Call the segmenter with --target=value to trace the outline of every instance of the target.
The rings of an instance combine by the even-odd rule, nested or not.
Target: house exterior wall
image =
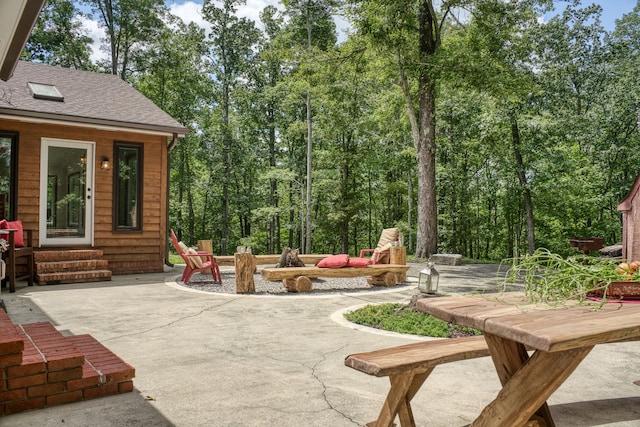
[[[91,141],[95,143],[94,220],[94,248],[102,250],[113,273],[137,273],[162,271],[167,240],[166,228],[167,196],[166,186],[167,178],[167,136],[125,131],[111,131],[99,129],[55,124],[38,124],[0,118],[0,130],[19,132],[18,153],[17,217],[23,222],[23,226],[34,230],[34,247],[41,249],[49,249],[40,245],[38,232],[40,213],[39,205],[40,195],[40,151],[42,138],[53,138],[80,141]],[[113,161],[114,153],[114,144],[116,142],[131,142],[143,144],[143,180],[142,184],[143,216],[142,231],[113,232],[113,167],[108,170],[100,170],[101,157],[107,157]]]
[[[622,211],[622,221],[623,225],[622,230],[622,259],[629,259],[630,257],[632,247],[631,245],[633,241],[633,221],[629,219],[632,218],[632,211]]]
[[[634,198],[632,202],[632,207],[626,216],[627,220],[624,226],[627,236],[627,254],[625,259],[634,260],[640,260],[640,227],[636,227],[636,226],[640,220],[640,198]]]

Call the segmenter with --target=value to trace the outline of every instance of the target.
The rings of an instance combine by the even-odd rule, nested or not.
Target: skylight
[[[63,102],[64,98],[60,91],[53,85],[47,84],[28,82],[28,86],[31,93],[35,99],[40,99],[58,101]]]

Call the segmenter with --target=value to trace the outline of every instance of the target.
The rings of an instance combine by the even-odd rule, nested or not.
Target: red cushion
[[[20,220],[12,221],[2,220],[0,223],[0,229],[14,229],[19,230],[14,233],[14,239],[15,247],[24,247],[23,229],[22,224]],[[8,237],[3,239],[8,241]]]
[[[367,258],[362,258],[356,257],[358,258],[349,258],[347,266],[349,267],[362,268],[366,267],[371,264],[371,260]]]
[[[338,255],[334,255],[323,259],[315,266],[322,268],[339,268],[347,266],[349,259],[349,254],[340,254]]]

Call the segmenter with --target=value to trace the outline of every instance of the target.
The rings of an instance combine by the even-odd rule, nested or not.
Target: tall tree
[[[288,29],[293,46],[304,46],[305,66],[302,67],[302,72],[311,73],[310,67],[314,54],[314,47],[322,51],[326,51],[335,44],[335,25],[331,16],[331,7],[335,5],[335,0],[284,0],[286,11],[291,18]],[[307,86],[305,98],[306,124],[307,128],[306,201],[306,231],[304,253],[312,253],[312,218],[313,136],[313,117],[311,88]]]
[[[198,148],[200,140],[197,131],[197,123],[206,106],[208,83],[205,65],[203,59],[206,52],[204,30],[193,23],[186,25],[179,18],[169,15],[167,19],[168,26],[163,28],[159,35],[152,41],[149,50],[137,58],[134,86],[162,109],[195,132],[179,142],[177,147],[173,146],[170,153],[171,181],[170,214],[173,228],[177,230],[181,239],[183,230],[188,231],[185,241],[196,242],[196,235],[207,236],[201,227],[212,222],[207,215],[211,215],[211,210],[201,209],[200,231],[196,232],[196,221],[194,175],[198,175],[197,159],[201,157]]]
[[[168,26],[162,28],[157,37],[150,42],[149,49],[137,58],[136,68],[139,72],[135,75],[134,85],[138,89],[172,117],[188,126],[192,126],[204,104],[207,92],[206,66],[203,59],[207,51],[205,44],[205,37],[204,30],[193,23],[186,24],[176,17],[169,15],[167,19]]]
[[[205,0],[202,11],[204,19],[211,24],[211,32],[209,36],[210,56],[212,64],[212,71],[220,88],[217,98],[220,108],[220,114],[215,115],[218,119],[214,125],[217,129],[217,134],[222,142],[222,190],[221,253],[226,254],[229,234],[229,209],[230,197],[229,190],[232,167],[231,160],[231,152],[234,134],[230,120],[234,90],[249,70],[254,53],[253,48],[258,40],[259,34],[252,20],[237,17],[237,6],[244,4],[245,0],[225,0],[218,2],[211,0]],[[221,7],[217,7],[215,3],[221,3]]]
[[[496,0],[462,0],[437,2],[430,0],[399,1],[381,0],[352,1],[352,8],[359,31],[368,36],[388,58],[394,58],[397,69],[395,80],[405,97],[418,167],[418,222],[416,256],[427,257],[436,252],[438,247],[438,215],[436,191],[436,104],[437,84],[442,74],[455,72],[456,68],[466,68],[464,63],[448,64],[447,52],[442,49],[444,36],[450,33],[449,28],[455,27],[468,32],[465,20],[471,19],[486,23],[485,27],[499,34],[501,21],[494,17],[504,18],[504,9],[538,3],[534,0],[522,2],[504,2]],[[544,4],[550,1],[541,0]]]
[[[90,45],[92,41],[83,28],[80,19],[82,15],[71,0],[48,0],[42,10],[24,50],[23,59],[70,68],[89,70],[95,68],[90,60],[91,50]]]
[[[439,13],[431,0],[405,1],[368,0],[354,3],[354,11],[358,28],[384,50],[385,54],[392,55],[396,59],[397,71],[396,81],[404,94],[418,166],[418,222],[416,256],[423,258],[437,252],[437,213],[435,157],[436,151],[436,118],[435,103],[437,75],[434,71],[435,56],[442,42],[442,31],[445,20],[452,10],[448,2],[444,2]]]
[[[267,175],[269,180],[268,212],[268,241],[267,246],[269,253],[280,253],[282,249],[280,232],[281,228],[281,215],[278,189],[279,173],[277,169],[278,151],[278,131],[280,111],[280,104],[283,97],[280,86],[284,80],[283,59],[278,45],[284,22],[283,17],[274,6],[268,6],[261,12],[260,17],[264,30],[256,63],[253,69],[259,95],[258,108],[251,108],[250,112],[256,113],[251,117],[263,130],[263,138],[266,142],[268,149],[267,157],[268,165]]]
[[[128,80],[128,74],[133,71],[130,67],[132,58],[138,49],[142,49],[145,44],[153,40],[163,25],[162,17],[166,11],[164,0],[83,0],[83,2],[90,6],[106,33],[105,40],[109,57],[106,65],[112,74],[117,75],[124,80]]]

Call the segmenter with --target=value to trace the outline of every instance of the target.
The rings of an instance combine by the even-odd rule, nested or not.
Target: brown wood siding
[[[636,226],[640,220],[640,197],[634,197],[632,208],[627,217],[627,230],[628,246],[626,258],[630,260],[640,260],[640,227],[636,227]]]
[[[0,119],[0,130],[19,132],[18,187],[17,212],[25,227],[34,230],[34,246],[40,247],[38,232],[39,218],[40,151],[42,138],[53,138],[80,141],[90,141],[95,143],[94,220],[94,247],[103,250],[105,259],[109,260],[109,268],[115,273],[162,272],[166,245],[166,209],[167,137],[123,131],[112,131],[61,125],[28,123],[12,120]],[[144,145],[143,166],[143,218],[142,231],[113,233],[113,166],[109,171],[100,169],[101,158],[107,157],[113,162],[115,141],[140,143]]]

